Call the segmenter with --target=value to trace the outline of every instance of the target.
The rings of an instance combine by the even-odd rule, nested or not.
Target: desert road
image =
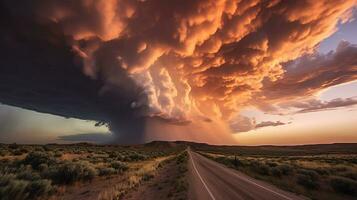
[[[192,151],[189,148],[188,152],[190,156],[189,165],[189,179],[190,183],[189,194],[189,199],[194,200],[295,200],[306,199],[306,198],[298,196],[286,191],[277,188],[267,183],[257,180],[237,171],[233,169],[230,169],[223,165],[209,159]]]

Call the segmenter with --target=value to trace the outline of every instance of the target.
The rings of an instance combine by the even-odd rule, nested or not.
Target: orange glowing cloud
[[[336,31],[336,25],[340,22],[348,21],[350,10],[356,6],[356,0],[317,1],[309,0],[292,1],[280,0],[269,1],[255,0],[215,0],[169,1],[165,0],[139,1],[126,0],[72,1],[49,0],[40,5],[33,5],[43,23],[54,23],[61,26],[76,55],[82,60],[84,73],[95,79],[103,79],[110,85],[125,85],[125,79],[115,71],[123,72],[143,90],[142,98],[130,103],[133,109],[142,108],[140,115],[180,121],[231,120],[231,116],[238,113],[242,107],[249,105],[257,106],[263,109],[269,104],[276,104],[286,100],[304,96],[310,96],[323,88],[357,79],[356,74],[356,45],[341,43],[336,52],[326,55],[308,56],[314,53],[316,45]],[[268,122],[257,127],[282,124]],[[100,92],[108,90],[109,85]]]

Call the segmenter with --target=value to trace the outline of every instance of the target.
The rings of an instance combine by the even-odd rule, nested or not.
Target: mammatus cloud
[[[294,98],[297,94],[310,95],[319,89],[356,79],[355,46],[345,43],[340,45],[336,52],[319,59],[318,65],[310,68],[296,64],[292,68],[295,59],[313,53],[316,46],[324,39],[336,31],[336,25],[347,20],[352,9],[356,4],[355,0],[315,1],[306,0],[298,1],[279,0],[273,1],[206,0],[178,1],[155,0],[148,1],[111,0],[83,1],[40,0],[24,1],[21,8],[12,1],[8,0],[2,3],[3,13],[2,25],[5,29],[1,42],[3,49],[2,56],[6,61],[5,74],[12,74],[5,83],[14,83],[7,88],[18,88],[22,85],[32,84],[24,89],[22,95],[14,95],[6,88],[1,91],[3,102],[47,112],[71,116],[88,117],[109,123],[112,130],[122,136],[123,140],[142,138],[144,128],[148,118],[161,119],[173,124],[188,124],[198,122],[213,124],[206,121],[232,120],[231,116],[247,105],[264,107],[265,103],[277,103],[284,99]],[[52,84],[40,85],[41,80],[27,78],[32,72],[35,76],[39,72],[56,78],[42,81]],[[317,71],[320,82],[307,75]],[[64,94],[75,98],[62,99]],[[31,93],[31,99],[25,98],[27,93]],[[59,53],[63,57],[56,58]],[[16,66],[17,70],[10,70]],[[302,85],[300,91],[298,85]]]

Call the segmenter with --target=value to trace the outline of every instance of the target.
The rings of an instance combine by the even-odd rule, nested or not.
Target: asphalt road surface
[[[194,200],[268,200],[294,200],[307,199],[305,198],[277,188],[265,182],[257,180],[237,171],[233,169],[230,169],[223,165],[202,156],[190,150],[187,150],[190,156],[189,165],[189,180],[190,184],[189,193],[189,199]]]

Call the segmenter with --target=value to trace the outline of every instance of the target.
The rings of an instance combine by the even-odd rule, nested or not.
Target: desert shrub
[[[304,175],[309,176],[311,180],[316,181],[319,177],[318,173],[317,172],[313,170],[304,169],[301,169],[297,170],[297,173]]]
[[[176,179],[175,184],[175,188],[176,192],[183,192],[187,190],[188,188],[188,183],[184,180],[186,179]]]
[[[297,177],[297,183],[301,185],[307,189],[314,189],[318,188],[318,184],[315,179],[314,181],[309,175],[302,174],[298,174]]]
[[[125,161],[125,156],[123,155],[118,155],[117,160],[124,161]]]
[[[55,190],[55,188],[51,185],[51,181],[46,179],[39,179],[41,180],[37,180],[30,182],[29,186],[28,184],[26,191],[27,190],[29,194],[29,199],[33,199],[36,197],[44,196],[48,196],[52,194]]]
[[[125,163],[118,161],[114,161],[110,163],[111,167],[121,172],[125,171],[129,168],[128,167]]]
[[[100,168],[99,167],[98,172],[100,176],[105,176],[114,174],[118,171],[113,168]]]
[[[178,164],[183,163],[187,161],[188,157],[187,152],[183,152],[185,153],[181,153],[178,157],[177,155],[176,162]]]
[[[227,158],[223,156],[219,156],[218,158],[217,156],[214,160],[221,163],[225,165],[231,166],[232,163],[229,158]]]
[[[293,171],[293,169],[290,165],[284,164],[282,165],[277,166],[277,167],[281,172],[283,175],[290,175]]]
[[[0,178],[0,195],[1,199],[7,200],[14,199],[20,200],[25,199],[27,199],[29,195],[26,191],[26,189],[28,186],[28,181],[20,180],[15,179],[15,176],[13,175],[1,175]]]
[[[357,158],[353,158],[349,161],[352,163],[357,164]]]
[[[48,165],[46,163],[42,163],[38,166],[38,170],[41,172],[44,172],[48,170]]]
[[[254,165],[252,165],[252,169],[256,172],[262,175],[269,175],[270,173],[270,168],[266,165],[264,163],[256,162],[256,164]]]
[[[329,175],[329,171],[325,169],[321,168],[315,168],[317,169],[313,169],[320,175]]]
[[[130,157],[126,155],[124,156],[123,157],[122,161],[128,162],[132,161]]]
[[[33,167],[31,168],[38,169],[41,164],[46,164],[48,165],[53,164],[57,161],[55,159],[46,153],[42,152],[35,151],[28,154],[23,161],[23,164],[28,164],[32,166]]]
[[[19,149],[17,149],[13,151],[13,155],[14,155],[18,156],[23,154],[23,152]]]
[[[187,172],[188,170],[187,165],[186,164],[182,164],[178,166],[178,169],[179,173],[183,174]]]
[[[357,181],[354,181],[354,180],[342,177],[335,176],[330,179],[330,184],[333,189],[337,192],[347,194],[352,195],[357,193]]]
[[[21,150],[20,151],[23,153],[28,153],[29,151],[27,148],[23,147],[19,149]]]
[[[117,158],[117,156],[118,156],[116,152],[108,152],[109,159],[110,158]]]
[[[50,180],[42,179],[37,180],[33,181],[21,180],[15,178],[17,177],[11,174],[7,174],[5,175],[1,175],[0,178],[0,195],[1,199],[8,200],[17,199],[15,200],[36,199],[42,197],[51,195],[55,190],[56,189],[52,187]]]
[[[46,145],[42,147],[44,151],[51,151],[51,147],[47,145]]]
[[[96,174],[96,170],[86,162],[79,162],[75,163],[71,162],[65,162],[56,170],[52,171],[52,180],[56,181],[59,183],[66,184],[70,184],[75,182],[76,181],[88,181],[92,180],[95,176]]]
[[[17,179],[21,179],[30,181],[37,180],[41,179],[41,177],[38,173],[30,171],[31,170],[27,170],[23,171],[17,174]]]
[[[8,152],[7,150],[0,150],[0,156],[5,156],[9,153]]]
[[[298,183],[308,189],[315,189],[319,187],[318,181],[319,176],[317,172],[313,170],[304,169],[301,169],[297,170],[298,175],[297,176],[297,183]]]
[[[351,179],[352,179],[356,181],[357,181],[357,173],[355,172],[354,172],[348,171],[350,172],[346,172],[340,175]]]
[[[62,152],[60,151],[56,151],[54,154],[55,157],[61,157],[62,156]]]
[[[124,160],[127,161],[141,161],[147,159],[145,155],[140,154],[140,153],[133,152],[131,153],[130,154],[126,156]]]
[[[187,165],[186,164],[182,164],[178,166],[178,170],[180,174],[183,174],[187,172],[188,170]]]
[[[15,175],[11,174],[0,174],[0,188],[1,188],[7,185],[11,180],[15,179]]]
[[[280,168],[275,167],[271,169],[271,174],[276,177],[281,177],[282,175],[282,170],[281,172]]]
[[[187,152],[184,152],[180,154],[176,157],[176,163],[178,167],[179,174],[185,174],[188,170],[187,166],[188,156]]]
[[[13,143],[8,146],[10,150],[11,149],[15,149],[19,148],[19,145],[17,143]]]
[[[330,168],[331,174],[335,174],[340,172],[344,172],[348,170],[348,168],[344,166],[336,166],[338,167],[334,167]]]
[[[274,167],[278,166],[278,164],[274,162],[266,162],[266,166],[267,165],[270,167]]]
[[[42,146],[38,146],[33,149],[36,151],[44,151],[44,148]]]

